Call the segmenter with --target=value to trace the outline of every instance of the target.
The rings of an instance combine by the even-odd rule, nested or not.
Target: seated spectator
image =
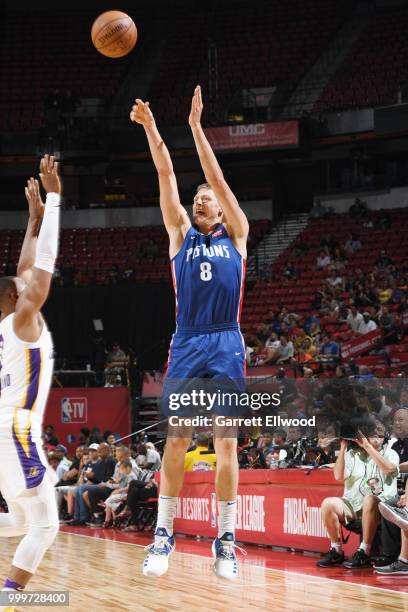
[[[274,445],[273,442],[273,438],[272,433],[266,430],[264,430],[258,441],[257,448],[261,450],[265,456],[272,451]]]
[[[158,488],[157,484],[153,478],[149,479],[143,475],[138,480],[134,480],[129,484],[126,503],[128,511],[130,512],[131,518],[130,524],[123,530],[126,532],[134,532],[139,530],[138,522],[140,522],[141,514],[140,504],[152,498],[157,498]]]
[[[90,470],[86,472],[87,484],[81,484],[78,488],[75,495],[75,504],[74,519],[68,524],[76,526],[84,526],[90,517],[89,506],[89,491],[102,488],[107,485],[108,481],[112,478],[115,469],[116,461],[110,455],[110,448],[108,444],[104,442],[99,445],[98,449],[99,459]]]
[[[354,202],[350,207],[349,210],[349,214],[354,217],[361,216],[367,214],[368,210],[367,204],[364,202],[359,199],[361,198],[356,198]]]
[[[133,468],[132,464],[128,459],[120,462],[119,469],[118,480],[114,483],[118,485],[114,492],[110,494],[104,503],[105,513],[105,520],[102,526],[104,528],[108,528],[112,526],[116,516],[116,511],[127,498],[128,490],[130,483],[134,480],[138,480]]]
[[[347,254],[351,255],[361,250],[362,246],[361,242],[359,239],[356,234],[350,233],[346,242],[344,246],[344,248]]]
[[[400,529],[401,546],[397,560],[388,565],[378,564],[374,566],[376,573],[383,575],[400,575],[408,576],[408,479],[406,479],[405,493],[401,496],[396,504],[386,501],[379,504],[379,510],[383,518],[395,526]],[[408,462],[400,465],[400,471],[405,473],[408,472]]]
[[[125,353],[120,347],[118,342],[113,342],[112,349],[107,356],[105,369],[106,381],[105,386],[113,387],[121,385],[123,381],[122,378],[128,365],[128,358]]]
[[[362,335],[363,335],[375,330],[377,328],[377,324],[372,319],[370,313],[366,311],[367,312],[363,312],[363,320],[360,324],[358,329],[358,333]]]
[[[375,263],[376,267],[380,269],[384,269],[393,264],[393,260],[387,255],[385,250],[381,250],[378,258]]]
[[[379,568],[393,566],[394,563],[398,561],[401,545],[401,530],[394,522],[385,518],[382,511],[382,504],[380,504],[379,509],[382,515],[381,520],[381,554],[380,558],[376,560],[374,567],[377,572]],[[393,418],[393,427],[392,425],[393,436],[397,439],[392,445],[392,449],[398,453],[400,464],[400,472],[402,472],[401,467],[402,463],[408,466],[408,409],[403,408],[396,411]],[[398,482],[398,490],[402,495],[404,492],[404,482],[401,473],[401,477]],[[398,506],[403,507],[402,503],[403,499],[401,498]],[[392,571],[396,568],[392,567]]]
[[[340,350],[339,346],[335,341],[331,340],[328,334],[323,334],[322,342],[319,348],[319,354],[317,357],[320,362],[332,363],[336,363],[339,357]]]
[[[363,322],[363,315],[357,310],[356,306],[351,306],[349,313],[346,320],[347,324],[349,325],[353,332],[358,332],[360,324]]]
[[[53,447],[57,446],[59,442],[58,439],[55,434],[55,429],[53,425],[47,425],[44,430],[43,437],[44,443],[48,446],[53,446]]]
[[[58,444],[53,451],[55,455],[57,455],[59,459],[59,463],[56,472],[59,481],[62,479],[64,474],[70,469],[72,463],[70,459],[68,459],[68,451],[66,447],[62,444]]]
[[[89,448],[85,448],[83,459],[81,460],[79,477],[76,484],[71,486],[66,492],[65,497],[67,504],[67,512],[64,518],[66,523],[74,520],[74,515],[76,495],[80,485],[93,481],[91,479],[88,481],[88,475],[91,476],[95,467],[100,461],[98,454],[99,444],[92,444]]]
[[[383,305],[380,310],[380,313],[378,318],[378,322],[380,326],[385,330],[386,335],[390,335],[395,329],[394,317],[389,311],[387,306]]]
[[[323,568],[342,565],[350,569],[357,569],[371,566],[370,553],[375,534],[379,524],[379,513],[378,506],[380,502],[393,499],[397,492],[397,479],[399,459],[397,453],[384,443],[384,431],[378,424],[376,429],[367,438],[362,434],[353,441],[359,447],[349,447],[348,440],[341,440],[340,449],[334,468],[334,475],[336,480],[344,482],[344,497],[331,497],[324,499],[321,508],[322,518],[329,535],[331,546],[330,550],[321,560],[317,562],[317,566]],[[342,547],[340,529],[341,525],[347,526],[348,523],[358,519],[362,520],[363,535],[361,544],[350,560],[346,562]],[[366,481],[371,481],[376,487],[375,492]],[[377,482],[379,488],[377,492]]]
[[[207,433],[201,432],[197,434],[195,448],[186,453],[184,461],[184,471],[208,471],[215,470],[216,464],[216,456],[214,451],[209,451],[210,436]]]
[[[299,278],[299,274],[294,265],[292,262],[288,262],[288,263],[285,270],[283,274],[286,278],[288,280],[296,280]]]
[[[160,471],[161,465],[161,459],[159,453],[152,442],[145,442],[146,452],[146,462],[145,469],[149,470],[153,472]]]
[[[327,268],[331,263],[331,259],[329,255],[326,251],[322,250],[319,253],[318,258],[317,256],[316,264],[319,269]]]
[[[273,434],[273,451],[278,451],[278,461],[286,459],[288,453],[286,448],[287,434],[286,430],[282,428],[276,428]]]
[[[318,219],[323,217],[326,216],[327,212],[326,208],[322,205],[320,199],[316,198],[316,199],[313,204],[313,206],[309,213],[309,218],[312,219]]]
[[[273,352],[277,349],[280,343],[277,333],[274,331],[272,331],[267,339],[265,343],[265,347]]]
[[[98,487],[91,488],[87,490],[84,496],[92,518],[91,526],[100,526],[103,522],[103,513],[100,508],[100,504],[110,496],[112,492],[124,486],[122,477],[123,475],[120,470],[122,463],[129,462],[135,477],[140,477],[142,470],[137,466],[136,462],[131,456],[131,452],[129,448],[125,446],[118,446],[116,449],[116,455],[117,461],[112,476]]]
[[[326,282],[329,288],[332,289],[338,289],[336,288],[344,289],[344,279],[338,274],[336,269],[334,268],[333,268],[330,273],[328,277],[326,278]]]
[[[288,340],[287,336],[281,334],[280,339],[280,343],[276,350],[273,358],[273,362],[279,364],[287,364],[292,362],[294,357],[294,347],[292,342]]]
[[[87,463],[89,455],[87,450],[85,454],[85,447],[81,445],[78,445],[75,452],[75,457],[68,470],[65,471],[60,479],[55,486],[57,499],[57,505],[61,516],[62,515],[61,508],[62,503],[65,497],[71,488],[76,485],[79,479],[82,468],[84,464],[84,454]],[[63,518],[73,518],[72,514],[68,517],[66,512]]]

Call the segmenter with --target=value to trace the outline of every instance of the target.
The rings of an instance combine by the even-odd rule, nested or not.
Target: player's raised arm
[[[144,102],[140,99],[136,99],[135,104],[132,108],[130,115],[132,121],[140,124],[144,127],[148,141],[151,154],[159,177],[160,197],[160,205],[162,212],[165,226],[170,238],[170,257],[173,257],[181,247],[186,234],[191,225],[187,212],[180,202],[177,183],[169,151],[163,141],[155,123],[154,117],[150,109],[148,102]]]
[[[203,107],[201,87],[197,86],[194,92],[189,120],[190,125],[202,168],[207,181],[211,186],[222,208],[228,232],[233,240],[237,242],[240,247],[241,252],[246,250],[246,242],[248,235],[249,228],[247,219],[244,213],[240,207],[235,196],[225,180],[221,169],[212,148],[205,135],[201,125],[201,118]]]
[[[23,279],[26,284],[30,283],[32,275],[32,270],[35,260],[38,234],[44,212],[44,205],[41,198],[38,180],[31,177],[27,182],[25,189],[25,194],[29,208],[29,217],[26,231],[17,268],[17,276]]]
[[[43,219],[37,242],[35,258],[31,279],[25,288],[18,297],[14,321],[14,331],[20,339],[29,342],[38,340],[41,329],[38,314],[48,296],[58,250],[60,207],[61,181],[59,175],[58,163],[51,157],[47,155],[42,158],[40,165],[40,176],[41,182],[47,194]]]

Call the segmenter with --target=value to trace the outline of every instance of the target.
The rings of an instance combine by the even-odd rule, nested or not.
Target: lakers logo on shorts
[[[28,479],[29,478],[34,478],[38,476],[39,472],[38,468],[36,467],[31,467],[29,471]]]

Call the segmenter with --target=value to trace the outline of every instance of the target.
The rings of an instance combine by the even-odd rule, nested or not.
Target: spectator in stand
[[[353,233],[350,233],[346,242],[344,246],[344,248],[345,252],[349,255],[351,255],[361,250],[362,246],[361,242],[357,235]]]
[[[395,323],[394,318],[392,314],[389,310],[387,306],[383,305],[380,310],[378,318],[378,322],[379,326],[383,328],[386,337],[388,342],[393,342],[397,340],[396,334],[397,330]]]
[[[279,364],[288,364],[293,362],[294,358],[294,347],[292,342],[288,340],[287,335],[280,335],[280,343],[272,359],[273,362]]]
[[[375,430],[369,433],[367,439],[360,431],[355,441],[359,448],[349,448],[348,440],[341,440],[340,450],[334,468],[334,475],[336,480],[344,482],[344,497],[331,497],[324,499],[321,508],[322,518],[329,535],[331,546],[330,551],[318,562],[316,566],[324,568],[343,565],[349,569],[358,569],[372,566],[370,555],[372,543],[380,521],[378,507],[379,501],[386,501],[395,498],[397,491],[397,479],[399,458],[396,452],[389,447],[385,441],[384,429],[377,423]],[[350,560],[346,561],[343,553],[340,532],[340,526],[360,518],[362,519],[363,538],[359,548]],[[375,480],[380,483],[381,491],[377,493],[369,486],[369,481]]]
[[[366,334],[377,329],[377,324],[372,319],[370,313],[366,311],[367,312],[363,312],[363,320],[360,324],[358,329],[358,333],[362,335]]]
[[[55,434],[55,429],[53,425],[47,425],[45,428],[43,436],[44,442],[47,446],[57,446],[59,442],[58,439]]]
[[[113,522],[116,518],[116,512],[119,507],[127,498],[129,486],[132,481],[137,480],[137,477],[133,470],[132,463],[128,460],[123,460],[120,464],[118,472],[118,476],[115,480],[115,484],[117,487],[109,496],[104,503],[105,511],[105,520],[102,526],[104,528],[108,528],[113,526]]]
[[[320,362],[334,364],[338,362],[340,349],[338,344],[335,341],[331,340],[328,334],[324,332],[322,342],[319,348],[319,354],[317,357]]]
[[[80,429],[79,440],[80,444],[84,446],[84,447],[88,447],[90,444],[90,431],[89,429],[85,427]]]
[[[257,448],[261,450],[263,453],[265,457],[271,452],[272,452],[274,446],[272,433],[266,430],[262,434],[258,441]]]
[[[401,530],[394,524],[382,517],[381,520],[381,556],[375,563],[375,569],[388,566],[397,561],[400,552],[401,542]],[[391,448],[398,454],[400,464],[408,462],[408,409],[402,409],[396,410],[393,420],[393,434],[396,439]],[[398,489],[402,494],[404,485],[402,477],[398,483]]]
[[[145,468],[153,472],[159,471],[161,467],[161,460],[160,455],[152,442],[146,442],[145,446],[146,448],[146,464]]]
[[[350,207],[349,210],[349,214],[354,217],[362,216],[366,215],[368,211],[367,204],[364,202],[359,199],[361,198],[356,198],[354,202]]]
[[[184,461],[184,471],[213,471],[216,467],[216,456],[214,452],[209,451],[210,436],[207,433],[199,432],[196,438],[196,444],[195,448],[186,453]]]
[[[303,323],[303,327],[305,330],[307,334],[311,335],[310,333],[310,329],[312,325],[313,324],[318,325],[316,326],[320,327],[320,321],[318,317],[314,315],[313,315],[311,311],[306,311],[305,316]]]
[[[360,324],[363,322],[363,315],[357,310],[356,306],[351,306],[349,313],[347,317],[347,323],[353,332],[358,332]]]
[[[118,382],[122,383],[121,377],[128,364],[128,358],[125,353],[120,347],[118,342],[114,342],[112,346],[112,350],[108,353],[106,361],[105,372],[106,378],[106,382],[105,386],[109,386],[111,387],[118,386]]]
[[[344,290],[344,279],[337,273],[337,269],[333,268],[330,273],[326,280],[326,284],[327,284],[329,290],[337,289],[341,289]]]
[[[309,218],[312,219],[317,219],[322,218],[326,216],[327,212],[326,208],[322,205],[320,199],[316,198],[315,202],[314,200],[313,206],[309,213]]]
[[[385,250],[381,250],[378,259],[377,259],[375,264],[378,269],[383,270],[387,268],[392,265],[393,265],[393,260],[387,255]]]
[[[278,451],[278,461],[284,460],[287,456],[286,444],[287,438],[287,433],[285,429],[281,428],[277,428],[273,434],[273,451]]]
[[[278,347],[280,343],[277,333],[274,331],[272,331],[267,339],[265,343],[265,347],[270,350],[270,351],[275,352]]]
[[[292,262],[288,262],[287,266],[283,274],[287,280],[296,280],[299,278],[299,274],[297,270]]]
[[[319,269],[323,269],[328,267],[331,263],[331,259],[329,254],[324,250],[321,250],[317,258],[316,264]]]
[[[385,304],[390,302],[393,293],[391,289],[386,281],[385,280],[380,288],[376,289],[377,299],[380,304]]]
[[[75,507],[74,518],[69,524],[76,526],[85,525],[89,518],[89,496],[84,494],[90,490],[104,486],[112,477],[115,469],[116,461],[110,455],[110,446],[106,443],[101,443],[98,448],[99,459],[91,470],[86,473],[88,483],[79,486],[76,492],[75,501]]]
[[[55,486],[57,498],[57,503],[59,511],[61,511],[61,506],[63,499],[72,487],[76,485],[80,475],[80,471],[83,464],[82,461],[85,454],[85,447],[78,445],[75,452],[75,457],[68,470],[64,472],[63,476]],[[73,516],[68,516],[66,514],[64,518],[73,518]]]
[[[66,472],[70,469],[72,462],[68,458],[68,451],[66,447],[62,444],[58,444],[54,450],[54,454],[59,458],[59,464],[56,470],[56,475],[57,473],[58,480],[61,480]]]

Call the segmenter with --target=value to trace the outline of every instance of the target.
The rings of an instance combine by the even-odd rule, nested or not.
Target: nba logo
[[[61,423],[87,423],[87,398],[81,398],[66,397],[61,399]]]

